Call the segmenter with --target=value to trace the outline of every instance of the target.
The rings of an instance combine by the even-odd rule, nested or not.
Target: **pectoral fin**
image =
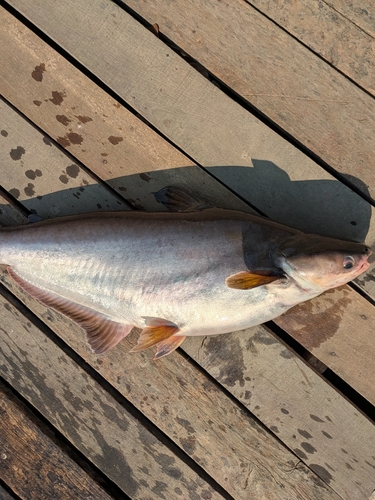
[[[178,332],[179,328],[175,325],[168,322],[166,324],[162,324],[154,326],[148,326],[142,330],[139,337],[137,345],[130,352],[136,352],[144,350],[154,345],[159,343],[164,342]]]
[[[91,309],[64,298],[57,294],[39,288],[29,283],[19,276],[16,273],[10,266],[7,270],[9,274],[13,279],[23,290],[46,306],[50,307],[66,316],[85,330],[87,340],[93,352],[97,354],[104,353],[121,341],[132,329],[133,325],[124,324],[113,321],[104,315]]]
[[[255,274],[247,271],[243,271],[230,276],[225,280],[226,285],[230,288],[244,290],[248,290],[264,285],[269,284],[282,278],[282,276],[274,275],[269,275]]]

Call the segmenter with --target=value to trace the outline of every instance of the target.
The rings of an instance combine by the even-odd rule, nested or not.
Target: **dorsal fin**
[[[29,283],[22,278],[9,266],[7,270],[9,274],[13,279],[23,290],[46,306],[50,307],[64,315],[76,323],[85,330],[87,340],[93,352],[97,354],[104,353],[121,341],[132,329],[133,325],[124,324],[113,321],[104,315],[82,305],[64,298],[55,293],[43,290]]]
[[[157,201],[162,204],[171,212],[189,212],[200,211],[213,207],[210,205],[205,203],[200,200],[196,199],[189,194],[182,190],[174,187],[168,186],[158,191],[153,193],[154,196]]]

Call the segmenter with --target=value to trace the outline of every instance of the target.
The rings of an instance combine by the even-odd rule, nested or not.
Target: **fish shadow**
[[[152,193],[168,185],[177,187],[191,193],[194,197],[214,206],[230,209],[244,209],[247,203],[256,210],[275,221],[304,231],[342,239],[364,242],[369,229],[372,211],[370,204],[345,185],[335,179],[292,180],[286,172],[271,161],[252,159],[253,166],[213,166],[203,169],[210,174],[209,182],[204,182],[204,171],[197,177],[197,167],[188,166],[129,175],[106,181],[116,198],[109,194],[105,187],[96,184],[67,188],[57,192],[42,194],[32,198],[22,196],[18,201],[30,211],[36,213],[45,218],[89,212],[127,209],[127,203],[138,209],[152,211],[159,211],[164,209],[153,197]],[[367,195],[367,186],[359,179],[352,176],[352,182]],[[0,211],[5,212],[6,206],[0,204]],[[242,200],[240,204],[233,193],[237,194]],[[219,182],[214,182],[213,177]]]

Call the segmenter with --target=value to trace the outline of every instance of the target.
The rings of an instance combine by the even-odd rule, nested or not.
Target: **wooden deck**
[[[252,212],[257,210],[275,220],[311,232],[375,244],[374,200],[375,196],[375,41],[375,9],[372,1],[306,0],[287,1],[245,0],[125,0],[5,0],[0,8],[0,225],[25,224],[31,211],[45,218],[104,210],[160,210],[151,193],[168,185],[184,188],[216,206]],[[336,289],[293,309],[273,323],[223,336],[188,339],[177,352],[155,363],[152,352],[128,353],[138,337],[136,332],[103,357],[88,351],[81,328],[22,293],[3,270],[0,287],[0,500],[50,499],[291,500],[369,500],[375,489],[375,264],[356,283]]]

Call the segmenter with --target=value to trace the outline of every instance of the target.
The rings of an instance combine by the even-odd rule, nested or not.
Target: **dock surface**
[[[91,212],[126,210],[164,211],[151,194],[166,186],[177,186],[213,206],[259,214],[303,231],[375,245],[374,201],[375,197],[375,8],[371,0],[344,2],[337,0],[248,0],[125,0],[5,0],[0,6],[0,225],[26,224],[32,212],[45,219]],[[273,322],[226,335],[188,338],[176,352],[160,360],[153,360],[153,352],[130,353],[140,332],[133,332],[105,356],[96,356],[88,348],[81,328],[24,293],[2,267],[0,277],[0,500],[66,499],[118,500],[372,500],[375,489],[375,267],[373,258],[369,269],[352,283],[330,291],[287,312]]]

